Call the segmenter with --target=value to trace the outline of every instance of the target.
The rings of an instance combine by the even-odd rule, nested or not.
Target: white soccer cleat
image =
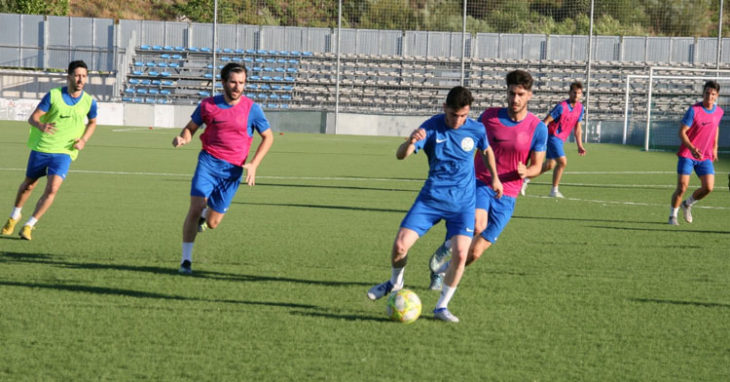
[[[668,222],[668,224],[676,226],[680,225],[679,224],[676,216],[670,216]]]
[[[434,313],[434,318],[443,321],[449,322],[458,323],[459,321],[458,317],[454,316],[447,308],[438,308],[440,309],[436,309],[432,312]]]
[[[429,289],[439,291],[443,289],[443,282],[444,274],[442,273],[437,273],[431,272],[430,275],[430,282]]]
[[[395,291],[401,290],[403,288],[403,284],[394,286],[390,280],[386,281],[386,282],[376,285],[369,289],[367,293],[367,297],[371,300],[377,300]]]
[[[682,208],[683,216],[684,220],[688,223],[692,223],[693,222],[693,218],[691,212],[691,206],[686,205],[686,201],[683,201],[680,205],[681,210]]]
[[[560,198],[564,198],[564,196],[561,192],[556,190],[557,191],[552,191],[549,193],[549,197]]]

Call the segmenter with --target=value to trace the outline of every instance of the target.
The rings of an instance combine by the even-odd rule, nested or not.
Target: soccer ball
[[[403,289],[391,293],[387,301],[386,311],[389,318],[396,321],[408,324],[417,320],[421,313],[422,305],[418,296],[412,291],[408,289]]]

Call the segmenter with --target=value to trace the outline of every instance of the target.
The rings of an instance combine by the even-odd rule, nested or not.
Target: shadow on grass
[[[136,266],[132,265],[118,264],[88,263],[53,260],[51,255],[43,254],[31,254],[8,252],[0,253],[0,263],[20,262],[25,263],[33,263],[49,265],[73,269],[102,270],[107,270],[140,272],[165,275],[178,275],[177,267]],[[191,278],[200,278],[227,281],[260,282],[282,282],[339,287],[346,286],[371,286],[371,283],[346,281],[320,280],[299,279],[293,278],[243,274],[198,270],[194,270],[194,274],[180,277]]]
[[[294,315],[314,317],[318,317],[351,321],[365,321],[388,322],[392,322],[386,317],[378,317],[366,315],[346,314],[339,314],[318,312],[306,311],[295,311],[290,312],[290,314]]]
[[[419,191],[419,189],[404,189],[384,187],[369,187],[347,186],[319,185],[290,184],[269,183],[265,183],[257,182],[255,186],[278,187],[307,188],[337,189],[354,190],[363,190],[386,191],[407,192],[414,193]]]
[[[693,233],[716,234],[730,234],[730,231],[710,230],[701,230],[681,229],[669,226],[668,224],[664,223],[663,225],[668,227],[663,229],[653,228],[647,228],[625,227],[601,226],[586,226],[590,228],[609,229],[618,230],[637,231],[660,232],[674,232]]]
[[[515,215],[511,218],[516,219],[546,220],[553,221],[568,221],[591,222],[620,223],[636,223],[658,225],[667,225],[666,221],[658,222],[660,221],[633,221],[629,220],[609,219],[601,219],[579,218],[570,218],[552,217],[548,217],[526,216]]]
[[[677,305],[686,305],[703,307],[720,308],[730,308],[730,304],[713,303],[690,301],[667,300],[659,299],[633,298],[628,299],[633,302],[650,303],[666,304]]]
[[[310,204],[282,203],[262,203],[240,202],[235,202],[234,200],[233,204],[267,206],[290,207],[312,208],[323,209],[345,210],[352,211],[361,211],[384,212],[388,212],[399,213],[403,214],[408,212],[408,210],[398,209],[370,208],[363,207],[345,206],[322,205]]]

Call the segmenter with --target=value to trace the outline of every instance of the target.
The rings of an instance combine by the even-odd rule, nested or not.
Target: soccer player
[[[459,322],[458,318],[449,312],[448,305],[456,290],[466,267],[474,262],[496,241],[513,214],[515,203],[524,178],[538,175],[542,168],[545,155],[547,136],[547,128],[543,121],[528,111],[528,103],[532,96],[533,79],[529,73],[523,70],[515,70],[506,75],[508,108],[487,108],[479,119],[486,131],[490,146],[494,152],[498,176],[503,187],[504,196],[488,185],[494,183],[494,175],[487,171],[480,161],[475,162],[477,194],[476,198],[475,233],[468,252],[454,251],[449,261],[448,255],[451,251],[448,242],[444,243],[432,256],[429,266],[434,273],[441,276],[445,272],[441,294],[435,309],[436,317],[446,321]]]
[[[719,124],[725,111],[716,104],[720,89],[719,83],[711,80],[705,83],[703,89],[703,100],[689,107],[680,124],[679,133],[681,145],[677,154],[679,158],[677,166],[678,179],[676,188],[671,198],[669,225],[679,225],[677,217],[679,208],[682,208],[684,220],[688,223],[692,223],[693,219],[691,211],[693,204],[702,199],[712,192],[714,185],[714,168],[713,163],[718,157]],[[700,188],[696,189],[688,199],[682,201],[683,196],[689,184],[690,175],[694,169],[701,182]]]
[[[192,115],[191,119],[172,143],[175,148],[189,143],[199,127],[205,124],[205,128],[200,137],[202,149],[199,154],[197,167],[192,180],[190,206],[183,225],[182,244],[182,258],[179,270],[181,274],[192,274],[192,251],[196,234],[208,228],[216,228],[226,212],[241,182],[244,170],[246,170],[245,182],[250,186],[254,186],[257,169],[273,143],[274,138],[268,121],[259,105],[243,95],[247,75],[245,66],[235,63],[228,63],[221,71],[223,94],[203,99]],[[251,161],[246,163],[254,136],[256,130],[262,139]]]
[[[31,125],[27,146],[31,149],[24,179],[18,189],[13,210],[1,231],[3,235],[12,235],[21,217],[21,211],[41,177],[47,176],[46,186],[36,205],[34,212],[19,232],[21,239],[29,240],[37,222],[51,206],[68,172],[71,162],[77,158],[79,151],[83,149],[96,129],[97,106],[96,101],[83,90],[88,78],[88,67],[82,60],[69,62],[67,73],[67,86],[52,89],[44,96],[27,121]]]
[[[392,246],[391,257],[392,272],[390,280],[372,287],[367,293],[368,298],[376,300],[394,291],[402,289],[404,284],[404,271],[407,261],[408,251],[419,238],[442,219],[446,222],[447,240],[451,242],[455,253],[465,257],[469,247],[474,230],[475,196],[475,179],[474,162],[480,163],[484,172],[488,169],[494,175],[489,183],[498,197],[502,195],[502,185],[496,174],[494,155],[482,125],[468,117],[473,99],[470,91],[464,87],[458,86],[451,89],[443,106],[444,114],[438,114],[425,121],[420,127],[412,132],[407,140],[397,148],[396,157],[401,160],[423,149],[428,157],[429,167],[429,174],[419,194],[401,224]],[[446,319],[440,316],[444,312],[435,312],[437,318]],[[475,157],[475,149],[480,153]]]
[[[582,134],[581,123],[584,113],[584,109],[581,100],[583,93],[583,86],[581,82],[577,81],[570,84],[569,98],[557,104],[543,121],[548,126],[548,135],[546,157],[547,159],[543,165],[540,175],[554,168],[552,183],[552,188],[549,194],[550,197],[564,198],[563,194],[559,190],[559,185],[562,175],[567,164],[567,159],[563,147],[566,140],[573,130],[579,156],[583,156],[587,153],[582,144]],[[531,178],[525,178],[520,193],[524,195]]]

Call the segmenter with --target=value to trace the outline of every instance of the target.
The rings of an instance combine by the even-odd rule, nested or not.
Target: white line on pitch
[[[559,200],[583,202],[593,203],[600,204],[611,204],[632,206],[655,207],[660,207],[665,206],[668,204],[650,203],[643,202],[621,201],[593,200],[589,199],[571,198],[566,197]],[[694,208],[706,209],[719,210],[730,210],[730,207],[716,206],[709,206],[698,204],[696,204],[691,207]],[[556,198],[548,196],[528,195],[522,197],[536,198],[549,199],[556,200]]]

